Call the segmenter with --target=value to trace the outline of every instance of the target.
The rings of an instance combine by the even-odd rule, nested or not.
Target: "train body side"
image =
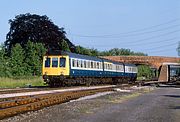
[[[75,77],[97,77],[95,78],[103,77],[114,78],[123,77],[124,75],[124,64],[122,63],[114,62],[109,60],[101,59],[96,57],[84,56],[86,55],[71,54],[70,56],[69,54],[70,60],[70,76]]]
[[[103,64],[102,59],[101,59],[94,57],[87,56],[83,55],[75,54],[70,53],[69,55],[70,59],[69,57],[70,61],[69,59],[70,65],[70,76],[73,77],[102,77],[103,75]]]
[[[77,54],[73,53],[64,52],[64,53],[54,55],[50,55],[44,56],[42,74],[43,72],[43,77],[46,83],[55,82],[52,80],[56,79],[56,80],[64,78],[69,79],[68,83],[69,81],[70,83],[70,79],[83,78],[83,79],[88,78],[99,78],[97,79],[106,78],[112,78],[112,80],[119,80],[119,78],[122,82],[123,80],[128,81],[135,81],[135,80],[137,76],[137,68],[135,65],[131,64],[127,64],[116,62],[109,60],[99,58],[90,56]],[[73,82],[77,82],[77,80],[72,80]],[[47,80],[51,79],[50,80],[50,81]]]
[[[136,65],[132,64],[124,64],[125,66],[125,74],[124,72],[125,77],[129,77],[130,79],[130,81],[135,81],[137,77],[137,74],[138,70]]]

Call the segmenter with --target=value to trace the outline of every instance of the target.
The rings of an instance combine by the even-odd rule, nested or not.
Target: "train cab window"
[[[50,58],[46,58],[45,63],[45,67],[50,67],[51,58],[50,60]]]
[[[60,58],[60,67],[65,67],[66,65],[66,58]]]
[[[58,58],[52,58],[52,67],[58,67]]]

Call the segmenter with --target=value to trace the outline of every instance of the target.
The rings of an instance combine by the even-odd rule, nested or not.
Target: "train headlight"
[[[60,75],[64,75],[64,72],[61,72]]]
[[[45,72],[45,75],[47,75],[47,72]]]

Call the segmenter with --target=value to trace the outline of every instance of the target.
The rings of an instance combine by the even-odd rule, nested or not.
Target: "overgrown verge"
[[[4,78],[0,77],[0,88],[17,88],[32,87],[39,87],[46,86],[44,83],[42,78],[40,77],[32,77],[16,78]]]

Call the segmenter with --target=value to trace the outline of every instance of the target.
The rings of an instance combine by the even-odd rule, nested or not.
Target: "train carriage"
[[[85,85],[104,83],[109,83],[113,84],[118,83],[127,82],[127,80],[134,81],[137,73],[136,66],[131,64],[126,64],[112,61],[96,57],[89,56],[66,52],[61,51],[57,51],[44,56],[43,63],[43,68],[42,70],[44,81],[51,86],[57,86],[67,84],[65,85],[71,84],[69,85],[80,84],[87,84]]]

